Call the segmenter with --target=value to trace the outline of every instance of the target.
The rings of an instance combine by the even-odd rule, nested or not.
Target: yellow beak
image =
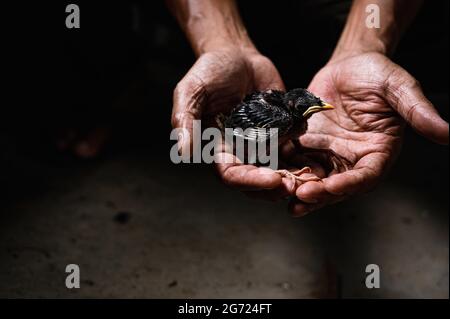
[[[319,112],[326,110],[333,109],[334,109],[334,105],[333,107],[332,105],[327,103],[322,103],[325,105],[317,106],[312,106],[307,109],[303,114],[303,117],[308,117],[313,114]]]

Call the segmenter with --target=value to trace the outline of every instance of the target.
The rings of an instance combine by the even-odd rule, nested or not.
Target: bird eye
[[[304,104],[302,100],[298,101],[297,101],[294,106],[296,108],[294,109],[301,110],[304,108]]]

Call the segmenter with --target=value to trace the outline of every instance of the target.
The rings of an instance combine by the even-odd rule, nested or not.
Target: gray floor
[[[286,203],[269,203],[252,200],[221,185],[208,167],[168,165],[168,158],[156,159],[146,151],[123,151],[91,163],[54,164],[43,161],[23,160],[23,169],[11,185],[5,185],[8,197],[1,210],[0,237],[0,297],[76,297],[175,298],[179,297],[270,298],[367,297],[445,298],[449,297],[448,200],[448,163],[448,150],[434,145],[431,150],[442,156],[427,157],[421,162],[430,169],[425,173],[418,169],[416,179],[413,173],[406,177],[401,163],[409,162],[414,168],[417,159],[401,158],[397,171],[404,173],[395,174],[374,192],[300,219],[292,219],[286,212]],[[65,286],[65,266],[72,262],[81,267],[81,289],[68,290]],[[364,285],[366,264],[377,263],[381,269],[381,288],[369,290]]]

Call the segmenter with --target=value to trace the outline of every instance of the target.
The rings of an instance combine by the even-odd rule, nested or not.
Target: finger
[[[295,167],[301,168],[308,167],[311,169],[311,173],[316,176],[320,178],[323,178],[327,176],[326,171],[323,165],[322,165],[318,162],[306,156],[299,154],[297,154],[291,158],[290,161]]]
[[[388,167],[389,159],[390,154],[380,153],[372,153],[365,156],[356,163],[353,169],[338,174],[332,175],[322,180],[325,190],[332,195],[343,196],[353,195],[360,193],[364,193],[374,188],[384,175]]]
[[[315,181],[311,181],[303,184],[298,187],[296,191],[296,197],[303,202],[309,204],[315,204],[328,202],[334,199],[338,195],[334,195],[328,192],[323,182]]]
[[[173,99],[172,122],[173,128],[178,128],[182,129],[179,138],[178,147],[182,154],[188,152],[192,148],[193,126],[193,121],[201,119],[203,105],[206,99],[206,85],[190,71],[178,84],[174,92]]]
[[[353,169],[342,173],[331,175],[319,182],[314,181],[305,183],[299,186],[296,191],[296,197],[303,202],[312,204],[321,203],[325,203],[329,204],[344,200],[348,196],[369,191],[379,182],[387,168],[389,159],[387,154],[379,153],[372,153],[367,155],[357,162]]]
[[[294,199],[290,201],[288,206],[288,210],[292,217],[302,217],[325,206],[325,203],[315,204],[310,204],[302,202],[297,199]]]
[[[295,195],[296,185],[291,179],[287,178],[282,178],[282,182],[277,188],[269,190],[247,191],[243,192],[249,197],[263,200],[272,201],[278,201]]]
[[[338,197],[334,199],[324,202],[313,204],[303,202],[295,198],[291,200],[288,207],[289,211],[290,212],[292,217],[302,217],[312,212],[317,211],[329,205],[331,205],[339,202],[345,199],[345,197]]]
[[[321,178],[326,177],[326,173],[324,167],[317,161],[303,154],[299,153],[299,150],[295,148],[295,147],[291,141],[281,146],[280,154],[285,162],[283,165],[287,167],[292,166],[299,168],[310,167],[313,174]]]
[[[232,187],[235,187],[242,190],[274,189],[280,186],[282,182],[281,176],[270,168],[259,168],[255,166],[242,164],[234,155],[224,152],[222,152],[215,155],[215,160],[217,171],[224,183]]]
[[[447,122],[442,119],[437,111],[432,104],[424,95],[419,83],[405,70],[400,68],[391,74],[386,83],[387,99],[390,105],[399,112],[399,113],[415,130],[424,136],[437,143],[444,144],[449,144],[449,126]]]

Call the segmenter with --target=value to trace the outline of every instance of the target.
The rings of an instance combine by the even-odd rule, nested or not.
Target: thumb
[[[200,120],[201,118],[203,105],[206,99],[206,89],[204,84],[200,79],[189,72],[178,84],[174,90],[172,115],[171,122],[174,129],[176,128],[181,129],[178,141],[178,150],[180,155],[187,154],[192,154],[191,150],[193,143],[193,124],[195,120]]]
[[[437,143],[449,145],[449,124],[441,118],[439,114],[430,101],[425,97],[418,81],[411,76],[407,71],[397,66],[398,69],[391,73],[386,83],[387,100],[392,107],[419,133],[429,139]]]

